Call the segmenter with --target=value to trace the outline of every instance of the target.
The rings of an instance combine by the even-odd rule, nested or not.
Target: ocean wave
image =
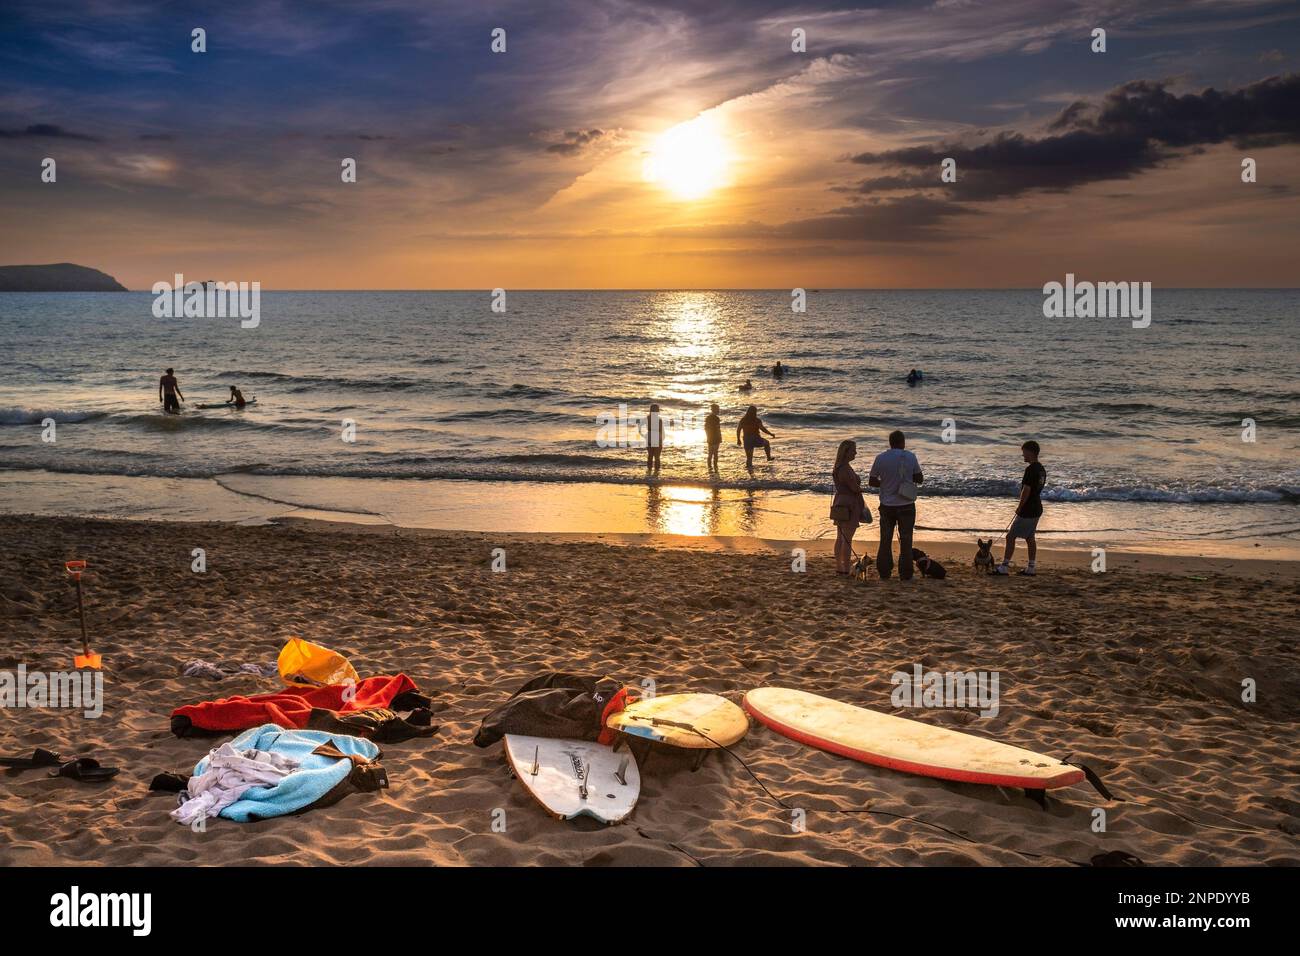
[[[503,409],[471,409],[445,413],[431,416],[434,420],[445,423],[450,422],[473,422],[487,419],[520,422],[541,422],[546,421],[571,423],[581,416],[564,413],[538,410],[534,409],[505,408]]]
[[[239,378],[244,379],[259,379],[271,381],[286,381],[293,380],[297,377],[289,374],[267,371],[237,370],[226,370],[216,373],[215,377],[219,379]]]
[[[0,408],[0,426],[13,425],[40,425],[48,418],[52,418],[57,424],[86,422],[105,418],[107,413],[100,411],[72,409],[35,409],[16,406]]]
[[[842,411],[829,410],[810,412],[795,412],[774,408],[764,412],[760,403],[760,413],[765,423],[783,427],[800,425],[805,426],[836,425],[845,427],[855,433],[864,427],[883,427],[892,428],[898,426],[899,418],[897,414],[881,415],[872,415],[862,410]]]
[[[1117,487],[1079,490],[1064,488],[1042,492],[1042,498],[1047,501],[1076,502],[1098,501],[1197,504],[1285,503],[1300,503],[1300,489],[1282,486],[1274,489],[1198,488],[1178,489],[1136,488]]]
[[[227,410],[214,410],[206,414],[186,411],[178,414],[150,412],[117,413],[106,418],[106,423],[150,431],[170,432],[235,429],[243,429],[266,432],[289,432],[320,431],[323,425],[305,428],[260,420],[247,414],[232,414]]]
[[[39,463],[0,460],[0,470],[34,471],[75,474],[100,474],[131,477],[210,478],[235,473],[261,477],[487,481],[507,483],[591,483],[629,486],[650,484],[741,490],[780,491],[829,495],[833,490],[828,482],[794,479],[740,478],[713,479],[696,475],[664,475],[652,483],[645,475],[640,459],[571,455],[504,455],[472,462],[403,456],[400,462],[384,460],[323,465],[254,464],[237,466],[210,465],[205,469],[165,461],[91,460]],[[1268,488],[1196,487],[1175,489],[1140,487],[1052,488],[1043,493],[1044,501],[1070,504],[1095,502],[1197,505],[1300,504],[1300,488],[1285,485]],[[929,498],[1016,499],[1018,483],[971,479],[928,481],[922,488],[920,507]]]
[[[316,375],[297,375],[268,371],[226,370],[216,374],[215,378],[219,380],[238,380],[282,383],[286,393],[299,394],[317,390],[347,389],[370,392],[395,392],[417,390],[431,390],[437,387],[437,383],[421,379],[394,377],[387,373],[371,378],[348,376]]]
[[[482,393],[494,398],[513,399],[526,399],[543,400],[565,398],[579,398],[579,396],[570,396],[563,392],[548,388],[515,383],[507,387],[487,385]]]
[[[580,467],[607,467],[620,464],[644,467],[639,458],[635,461],[611,461],[609,458],[589,455],[551,453],[549,454],[515,454],[494,456],[486,460],[498,464],[537,465]]]
[[[795,364],[782,364],[787,376],[799,378],[824,377],[834,375],[846,375],[850,370],[834,368],[820,365],[808,365],[797,363]],[[771,377],[772,364],[755,366],[754,373],[759,376]]]

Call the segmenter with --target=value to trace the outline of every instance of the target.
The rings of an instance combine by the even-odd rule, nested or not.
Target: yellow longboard
[[[748,729],[748,719],[740,707],[720,696],[711,694],[688,693],[659,696],[637,701],[608,719],[607,726],[629,735],[676,747],[699,750],[732,745],[744,737]]]

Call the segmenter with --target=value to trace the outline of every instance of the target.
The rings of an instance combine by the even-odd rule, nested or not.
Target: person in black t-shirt
[[[1025,538],[1028,551],[1028,565],[1018,574],[1033,577],[1036,573],[1036,527],[1043,510],[1040,495],[1046,481],[1046,470],[1039,460],[1040,445],[1031,439],[1022,445],[1022,456],[1027,465],[1022,480],[1016,515],[1007,533],[1003,559],[996,569],[997,574],[1009,575],[1009,564],[1014,553],[1016,538]]]

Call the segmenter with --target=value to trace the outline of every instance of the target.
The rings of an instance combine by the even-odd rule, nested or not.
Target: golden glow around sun
[[[705,115],[673,127],[662,134],[654,144],[643,170],[645,179],[660,185],[682,199],[699,199],[725,183],[730,157],[725,138],[716,119]]]

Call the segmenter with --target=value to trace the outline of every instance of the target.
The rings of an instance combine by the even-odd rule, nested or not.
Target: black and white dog
[[[996,567],[992,552],[993,539],[981,540],[977,538],[978,551],[973,561],[973,566],[976,573],[982,572],[988,574],[994,573]]]
[[[924,577],[928,577],[936,579],[942,579],[946,577],[946,569],[936,560],[927,556],[925,552],[916,548],[912,548],[912,559]]]

